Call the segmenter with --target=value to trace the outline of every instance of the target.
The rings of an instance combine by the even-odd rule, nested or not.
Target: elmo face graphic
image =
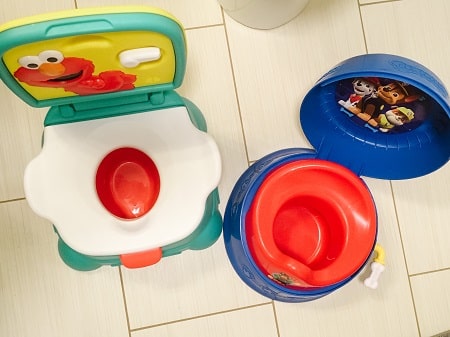
[[[17,79],[22,82],[32,86],[55,88],[62,88],[66,91],[75,93],[81,95],[87,95],[133,89],[136,75],[126,74],[121,71],[106,71],[96,75],[93,74],[95,69],[93,62],[82,58],[70,57],[65,58],[61,52],[54,50],[42,51],[38,56],[25,56],[20,58],[19,62],[21,66],[14,74]]]

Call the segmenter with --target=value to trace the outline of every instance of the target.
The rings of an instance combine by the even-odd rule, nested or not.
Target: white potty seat
[[[221,173],[221,162],[217,145],[209,135],[197,129],[191,122],[186,107],[171,108],[128,115],[46,127],[44,135],[45,141],[41,152],[26,168],[24,185],[27,200],[36,213],[56,224],[60,236],[68,246],[82,254],[93,256],[119,255],[155,249],[182,240],[194,231],[203,216],[207,197],[217,187]],[[160,189],[155,204],[145,215],[132,220],[119,218],[106,209],[100,200],[96,188],[96,173],[101,162],[110,152],[123,148],[136,149],[146,154],[156,165],[160,180]]]
[[[169,13],[157,8],[145,6],[116,6],[110,7],[78,9],[20,19],[0,26],[1,46],[0,79],[25,102],[34,107],[50,107],[44,121],[44,138],[42,151],[27,167],[24,180],[25,193],[32,210],[52,222],[57,233],[59,254],[66,264],[77,270],[92,270],[104,265],[138,268],[152,265],[164,257],[178,254],[187,249],[199,250],[211,246],[220,236],[222,227],[217,186],[221,175],[221,161],[215,141],[206,132],[206,122],[199,108],[175,91],[182,83],[186,68],[187,52],[185,34],[181,23]]]

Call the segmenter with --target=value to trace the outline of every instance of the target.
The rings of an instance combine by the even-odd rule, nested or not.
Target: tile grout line
[[[0,200],[0,204],[4,204],[18,201],[23,201],[27,199],[24,197],[20,197],[22,198],[17,198],[4,200]]]
[[[202,26],[198,26],[190,27],[188,28],[184,27],[182,28],[186,31],[191,30],[195,30],[199,29],[215,27],[221,26],[224,24],[222,23],[217,23],[215,24],[211,24]],[[77,1],[78,0],[73,0],[75,9],[79,9],[79,7]]]
[[[213,24],[200,26],[196,26],[187,28],[182,28],[186,31],[202,29],[206,28],[210,28],[219,27],[225,25],[222,23],[216,23],[218,24]]]
[[[359,0],[356,0],[357,2],[359,14],[360,19],[360,23],[363,36],[365,52],[368,53],[368,48],[367,44],[365,28],[364,27],[364,23],[361,10],[361,3],[360,5]]]
[[[272,303],[270,302],[263,302],[265,303],[261,303],[253,305],[226,310],[215,312],[205,314],[171,321],[156,324],[137,328],[130,329],[130,333],[154,328],[169,325],[175,324],[183,322],[191,321],[204,318],[222,315],[225,314],[250,309],[264,306],[269,305]]]
[[[236,100],[241,128],[242,135],[244,143],[245,154],[247,161],[247,165],[250,165],[250,161],[245,132],[243,120],[242,115],[240,101],[236,81],[235,71],[233,61],[229,40],[227,26],[225,22],[225,16],[223,8],[221,8],[222,15],[222,19],[225,35],[230,65],[233,83]]]
[[[435,273],[446,271],[450,271],[450,267],[445,267],[447,268],[442,268],[428,271],[415,273],[409,275],[409,277],[415,277],[419,276],[428,275]]]
[[[389,0],[374,2],[367,3],[361,4],[360,5],[359,0],[358,1],[359,6],[367,6],[380,4],[384,4],[389,3],[403,1],[401,0]]]
[[[227,29],[225,22],[224,13],[223,9],[221,7],[222,17],[222,23],[209,25],[185,28],[185,31],[196,30],[200,29],[218,27],[223,26],[224,28],[227,47],[228,55],[229,58],[232,77],[235,96],[238,110],[239,118],[241,126],[241,130],[243,138],[246,158],[247,160],[247,164],[250,165],[250,160],[247,145],[243,122],[239,97],[237,88],[234,67],[230,47]]]
[[[278,318],[275,305],[275,301],[272,300],[271,302],[272,306],[272,309],[274,317],[275,324],[276,328],[277,336],[280,337],[281,337],[279,326]]]
[[[128,333],[128,337],[131,337],[132,330],[130,326],[130,322],[127,304],[125,290],[123,276],[122,272],[122,268],[119,266],[118,268],[120,281],[122,294],[123,304],[124,304],[125,316],[127,325]]]
[[[393,186],[392,181],[389,181],[391,192],[392,200],[393,200],[395,216],[397,225],[397,229],[399,234],[401,247],[402,248],[403,258],[405,265],[406,270],[408,279],[408,283],[415,316],[419,337],[421,337],[420,325],[414,297],[414,293],[412,287],[411,280],[411,276],[409,272],[408,263],[406,257],[405,249],[404,246],[404,242],[400,226],[400,221]]]

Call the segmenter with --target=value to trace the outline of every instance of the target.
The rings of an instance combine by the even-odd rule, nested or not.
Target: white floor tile
[[[3,84],[0,88],[0,98],[1,103],[0,124],[0,200],[10,200],[24,197],[23,186],[23,176],[25,168],[29,161],[39,153],[41,145],[41,137],[43,129],[43,119],[47,109],[33,109],[12,94]]]
[[[339,62],[351,56],[364,53],[364,40],[360,26],[360,21],[357,3],[352,0],[333,1],[323,0],[315,0],[310,3],[300,15],[288,24],[276,29],[267,31],[251,29],[241,25],[226,17],[226,23],[236,80],[237,89],[250,159],[255,160],[270,152],[286,147],[310,146],[302,134],[299,124],[299,110],[302,99],[320,77]]]
[[[171,337],[175,336],[192,337],[228,337],[235,336],[258,337],[276,337],[277,333],[273,309],[271,304],[211,316],[203,317],[197,319],[184,321],[139,331],[133,332],[131,337]]]
[[[450,14],[450,2],[443,0],[404,0],[393,2],[388,2],[370,6],[361,6],[361,11],[365,34],[369,53],[392,53],[413,59],[421,63],[432,71],[450,88],[450,71],[447,61],[450,50],[450,45],[444,43],[448,38],[446,25]],[[408,27],[408,34],[400,33],[404,27]],[[414,18],[414,24],[411,24],[411,18]],[[391,33],[397,30],[398,34]]]
[[[411,282],[420,329],[422,336],[430,336],[450,330],[450,269],[447,270],[411,277]]]
[[[45,0],[37,2],[30,1],[26,0],[16,0],[18,1],[7,2],[3,2],[1,5],[2,11],[0,11],[0,24],[7,22],[7,21],[28,16],[35,15],[62,10],[73,9],[75,4],[73,0]]]
[[[221,238],[214,246],[204,251],[187,251],[179,255],[165,258],[157,265],[140,270],[129,270],[123,269],[123,275],[130,325],[132,329],[185,319],[217,312],[225,311],[257,304],[268,303],[268,299],[258,295],[249,288],[245,286],[234,272],[226,256],[225,249]]]
[[[50,224],[38,218],[28,207],[24,200],[0,204],[0,321],[0,335],[11,337],[38,337],[61,336],[69,337],[94,336],[123,337],[127,335],[127,325],[118,269],[109,268],[87,273],[82,273],[69,269],[60,259],[57,252],[57,238]]]
[[[187,1],[169,0],[136,0],[131,3],[121,0],[97,0],[93,1],[87,0],[77,0],[76,2],[79,8],[104,6],[127,5],[142,5],[159,7],[169,12],[177,17],[182,23],[185,28],[222,24],[223,22],[221,8],[215,0],[191,0]]]
[[[450,214],[449,202],[450,198],[450,166],[448,165],[427,176],[407,181],[399,181],[393,182],[397,208],[408,266],[409,273],[413,274],[450,267],[450,252],[449,248],[450,228],[449,224]]]
[[[378,289],[374,290],[364,287],[363,281],[370,273],[369,264],[356,278],[339,290],[317,301],[295,305],[289,304],[276,303],[276,310],[281,337],[306,336],[310,337],[341,336],[351,337],[368,336],[388,336],[405,337],[418,336],[418,330],[414,313],[406,268],[404,261],[399,233],[396,222],[389,182],[371,179],[366,179],[371,190],[378,208],[379,224],[379,230],[378,243],[382,245],[386,252],[386,269],[380,278],[380,283]]]
[[[24,196],[22,185],[23,181],[23,172],[26,165],[34,156],[39,150],[41,142],[42,125],[43,117],[47,109],[34,109],[28,106],[18,98],[8,89],[2,83],[0,86],[0,100],[1,104],[0,125],[0,166],[0,201],[21,198]],[[28,16],[54,11],[69,9],[74,7],[73,1],[69,0],[58,1],[56,0],[46,0],[38,3],[25,0],[18,0],[0,5],[0,25],[8,21]]]
[[[218,144],[222,159],[222,177],[219,189],[223,207],[224,207],[232,188],[240,175],[248,166],[245,146],[233,79],[224,27],[210,27],[199,30],[190,30],[186,32],[188,48],[187,70],[184,82],[178,92],[196,104],[205,116],[208,126],[208,133],[212,135]]]

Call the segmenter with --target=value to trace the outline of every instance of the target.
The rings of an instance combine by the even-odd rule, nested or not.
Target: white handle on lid
[[[160,48],[156,47],[148,47],[144,48],[140,48],[127,50],[120,53],[119,56],[120,63],[127,68],[132,68],[136,67],[142,63],[144,63],[159,60],[161,56],[161,52]]]

